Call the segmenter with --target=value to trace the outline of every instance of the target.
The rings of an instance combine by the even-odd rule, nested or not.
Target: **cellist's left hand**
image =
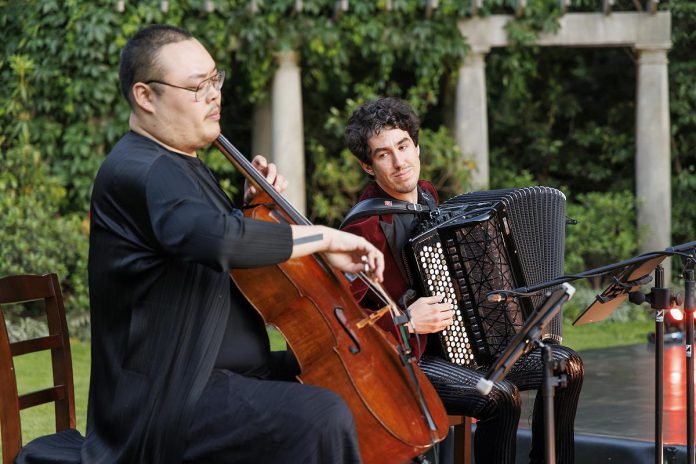
[[[252,165],[261,173],[277,192],[282,193],[288,188],[288,181],[280,174],[278,174],[276,165],[273,163],[268,163],[265,157],[257,154],[252,161]],[[244,202],[249,203],[257,193],[257,189],[246,180],[244,186]]]

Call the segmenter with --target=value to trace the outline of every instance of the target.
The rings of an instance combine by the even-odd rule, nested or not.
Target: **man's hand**
[[[332,232],[329,235],[329,242],[327,251],[324,253],[328,261],[335,267],[345,272],[355,273],[369,271],[374,279],[379,282],[383,282],[384,258],[382,252],[364,238],[353,234],[333,229],[328,229]]]
[[[350,233],[322,226],[291,225],[293,236],[293,249],[290,258],[295,258],[322,251],[331,265],[344,272],[357,273],[366,270],[366,266],[373,275],[374,279],[379,282],[383,281],[384,259],[382,252],[364,238]]]
[[[277,192],[281,193],[287,189],[288,181],[283,176],[277,173],[277,166],[273,163],[269,163],[263,156],[257,155],[252,161],[252,165],[261,173]],[[244,203],[250,203],[257,193],[257,189],[246,180],[244,187]]]
[[[415,333],[421,334],[425,334],[438,332],[450,326],[453,322],[454,313],[452,308],[452,304],[447,302],[441,302],[444,297],[442,294],[429,297],[421,297],[408,307],[411,314],[411,325],[408,330],[415,330]]]

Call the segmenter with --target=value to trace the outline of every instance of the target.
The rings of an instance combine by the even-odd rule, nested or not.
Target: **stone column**
[[[485,55],[489,52],[489,48],[478,48],[472,47],[459,71],[456,93],[454,131],[455,139],[465,157],[475,162],[476,168],[472,175],[472,190],[484,190],[488,188],[490,179],[489,172],[489,154],[487,116],[487,103],[485,65]]]
[[[272,151],[271,158],[278,167],[279,172],[288,179],[290,184],[284,195],[296,209],[304,214],[306,209],[305,186],[305,172],[303,126],[300,68],[298,64],[298,54],[293,51],[285,51],[274,54],[279,66],[274,77],[272,87],[271,119],[272,123]]]
[[[644,230],[641,251],[660,250],[671,244],[671,230],[670,129],[667,56],[667,47],[644,47],[636,46],[637,57],[636,152],[636,195],[638,202],[638,214],[637,221],[639,230]]]
[[[270,96],[266,96],[261,100],[256,102],[253,112],[252,133],[252,157],[258,155],[264,156],[269,160],[272,156],[272,117]]]

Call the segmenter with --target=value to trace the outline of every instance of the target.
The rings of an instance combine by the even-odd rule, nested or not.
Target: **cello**
[[[299,382],[325,387],[341,396],[353,413],[362,460],[367,464],[394,464],[408,462],[444,438],[449,426],[445,409],[433,387],[418,367],[411,353],[403,329],[399,345],[380,328],[373,325],[377,318],[389,311],[393,314],[400,312],[397,307],[382,290],[362,273],[357,277],[366,280],[385,300],[385,308],[369,316],[358,305],[349,289],[347,278],[330,266],[319,252],[271,266],[230,271],[231,277],[242,293],[262,317],[265,323],[279,329],[300,364]],[[223,136],[219,135],[213,144],[258,190],[252,204],[245,209],[245,216],[260,220],[302,225],[312,224],[268,183],[263,175]]]

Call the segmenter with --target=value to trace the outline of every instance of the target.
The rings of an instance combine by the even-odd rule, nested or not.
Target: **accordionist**
[[[360,201],[373,199],[364,210],[344,223],[343,229],[363,236],[377,246],[385,255],[385,289],[411,316],[411,345],[419,359],[419,365],[436,389],[449,413],[472,416],[478,420],[473,449],[477,463],[514,463],[516,430],[520,414],[520,390],[540,390],[542,377],[540,349],[532,350],[515,364],[504,381],[497,383],[489,395],[483,396],[474,387],[485,372],[485,368],[505,342],[505,336],[474,339],[474,331],[484,325],[494,325],[480,314],[473,316],[469,306],[476,305],[486,285],[469,281],[474,277],[480,281],[482,265],[474,266],[466,260],[476,253],[476,243],[458,257],[464,277],[451,276],[449,287],[432,276],[456,272],[447,241],[436,243],[428,232],[443,224],[426,224],[431,216],[420,212],[446,209],[452,206],[451,200],[438,207],[438,195],[431,183],[420,179],[420,150],[418,142],[419,121],[412,109],[405,102],[389,97],[365,103],[351,115],[346,130],[346,143],[372,180],[360,196]],[[583,378],[583,366],[578,354],[558,343],[553,349],[554,359],[566,361],[567,386],[555,392],[556,451],[558,463],[574,463],[574,419]],[[538,392],[534,408],[530,462],[544,462],[542,401]],[[474,234],[496,222],[505,227],[494,207],[483,205],[482,210],[471,214],[464,230]],[[384,305],[357,279],[353,284],[354,293],[365,309],[374,310]],[[430,261],[427,266],[435,266],[437,272],[425,270],[425,277],[414,278],[420,259]],[[395,333],[394,323],[388,315],[377,322],[386,330]],[[523,319],[526,308],[509,308],[506,314]],[[547,341],[557,342],[560,334],[550,330]],[[514,330],[514,320],[512,325],[501,331]],[[482,306],[483,316],[491,312]]]

